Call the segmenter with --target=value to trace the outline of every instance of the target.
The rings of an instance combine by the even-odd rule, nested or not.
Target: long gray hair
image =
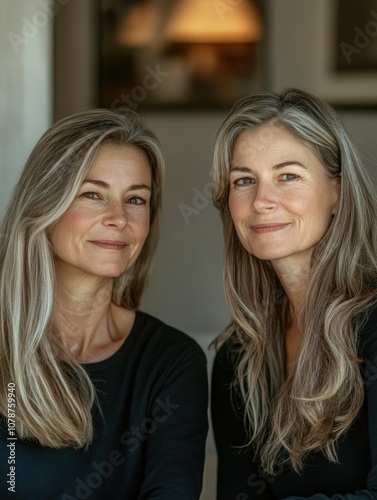
[[[132,267],[114,280],[112,299],[114,303],[132,309],[137,308],[148,275],[158,239],[161,209],[161,192],[165,167],[160,145],[156,137],[133,112],[98,109],[79,113],[63,119],[51,127],[43,136],[32,151],[13,194],[1,228],[0,257],[0,338],[1,354],[0,377],[0,411],[6,416],[7,386],[9,382],[15,383],[17,398],[17,431],[21,438],[35,438],[43,445],[55,448],[71,445],[82,446],[90,442],[93,436],[91,410],[95,397],[94,387],[84,369],[75,361],[58,359],[51,334],[51,323],[55,285],[53,255],[48,236],[49,230],[66,211],[74,199],[101,145],[109,142],[118,145],[130,145],[140,148],[146,156],[151,167],[152,187],[150,206],[150,231],[139,256]]]
[[[235,338],[240,347],[237,357],[237,374],[234,386],[240,393],[245,406],[245,424],[249,434],[249,440],[260,457],[263,468],[271,474],[280,463],[289,461],[296,471],[302,469],[304,457],[312,450],[322,450],[330,460],[336,461],[335,441],[350,427],[362,405],[364,392],[357,351],[357,331],[360,326],[359,320],[377,298],[377,208],[376,195],[358,154],[332,108],[312,95],[296,89],[289,89],[281,93],[261,93],[240,100],[233,108],[219,129],[215,142],[213,169],[213,202],[220,212],[223,224],[226,258],[224,276],[226,295],[233,321],[218,340]],[[288,299],[270,263],[250,255],[240,243],[229,210],[229,171],[235,141],[242,131],[260,127],[265,124],[276,124],[284,127],[298,138],[310,143],[329,178],[341,177],[340,199],[337,212],[329,228],[312,255],[311,272],[303,309],[299,318],[303,339],[294,372],[285,378],[284,333],[287,323]]]

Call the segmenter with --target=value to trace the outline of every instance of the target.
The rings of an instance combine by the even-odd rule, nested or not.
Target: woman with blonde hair
[[[218,455],[218,500],[300,498],[348,500],[377,498],[377,369],[377,209],[376,194],[355,149],[333,110],[322,101],[304,91],[289,89],[281,93],[261,93],[239,100],[219,129],[215,143],[213,173],[214,189],[213,198],[222,218],[226,251],[225,288],[232,321],[216,342],[222,342],[215,360],[212,385],[212,416]]]
[[[12,197],[3,223],[0,251],[0,335],[1,357],[0,371],[1,415],[0,440],[1,498],[34,499],[172,499],[199,499],[207,424],[207,398],[206,365],[204,354],[192,339],[152,317],[137,310],[156,246],[159,229],[164,163],[160,146],[154,134],[131,112],[100,109],[82,112],[59,121],[40,139],[30,156]]]

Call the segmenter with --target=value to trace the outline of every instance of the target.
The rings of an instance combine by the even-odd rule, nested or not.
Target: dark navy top
[[[207,376],[205,355],[194,340],[145,313],[137,312],[134,325],[129,335],[118,351],[106,360],[84,365],[96,387],[100,405],[94,410],[95,438],[87,450],[70,448],[56,450],[45,448],[36,443],[18,439],[15,443],[15,493],[8,491],[7,476],[10,471],[7,429],[0,429],[0,498],[23,500],[71,500],[75,499],[106,500],[142,500],[146,499],[163,500],[199,500],[201,487],[207,429]]]
[[[212,392],[212,415],[216,444],[219,458],[217,500],[267,500],[288,498],[291,500],[305,498],[313,500],[366,500],[377,499],[377,306],[372,309],[367,321],[359,332],[359,354],[363,361],[361,368],[365,386],[365,400],[359,415],[347,433],[337,442],[337,448],[339,463],[334,464],[328,461],[322,452],[314,453],[306,460],[304,468],[299,475],[289,467],[280,467],[275,476],[266,476],[254,461],[251,451],[242,451],[236,447],[244,445],[247,440],[243,422],[243,415],[236,413],[231,402],[230,384],[234,378],[235,370],[232,353],[232,345],[229,341],[222,346],[217,355],[213,371]]]

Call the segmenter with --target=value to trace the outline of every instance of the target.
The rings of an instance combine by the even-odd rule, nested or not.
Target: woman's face
[[[136,147],[110,144],[104,144],[100,148],[74,200],[66,212],[53,227],[50,234],[50,239],[54,250],[56,266],[63,270],[67,277],[71,272],[80,275],[94,275],[104,277],[117,277],[132,265],[139,255],[149,232],[150,219],[151,169],[147,158],[141,149]]]
[[[279,262],[308,263],[314,248],[324,235],[330,224],[331,216],[337,209],[339,186],[339,179],[328,179],[322,165],[314,153],[310,144],[303,142],[282,126],[267,124],[255,129],[244,130],[238,137],[234,146],[230,169],[230,183],[229,208],[239,239],[246,250],[257,258],[271,261],[273,265]]]

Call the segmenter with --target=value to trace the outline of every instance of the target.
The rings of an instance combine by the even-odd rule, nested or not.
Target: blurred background
[[[113,107],[128,106],[142,114],[163,145],[167,164],[167,178],[164,196],[164,217],[160,244],[153,275],[141,308],[189,334],[199,342],[207,354],[209,374],[214,355],[207,346],[229,321],[222,285],[223,244],[219,217],[211,202],[210,171],[214,134],[235,100],[256,90],[276,90],[293,86],[315,93],[337,108],[346,127],[361,151],[373,183],[377,182],[377,0],[126,0],[0,0],[0,216],[4,213],[10,194],[28,155],[41,134],[57,119],[83,109],[100,106]],[[208,439],[205,481],[202,500],[214,499],[216,456],[211,432]]]

